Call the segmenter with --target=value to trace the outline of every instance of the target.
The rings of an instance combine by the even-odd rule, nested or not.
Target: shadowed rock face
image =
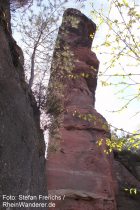
[[[123,209],[132,210],[139,210],[140,208],[140,163],[140,151],[137,151],[137,153],[134,153],[130,151],[126,151],[118,152],[114,151],[115,155],[114,168],[116,175],[116,176],[118,183],[119,189],[116,197],[117,203],[117,209],[120,210],[125,210]],[[130,194],[130,189],[132,190]]]
[[[95,91],[97,83],[97,77],[99,62],[95,54],[91,50],[91,46],[96,28],[95,24],[80,12],[74,9],[68,9],[64,14],[62,24],[59,31],[53,58],[49,88],[50,93],[48,97],[48,112],[55,117],[54,124],[59,122],[61,124],[52,127],[58,131],[56,136],[53,131],[50,136],[48,156],[47,171],[48,186],[49,194],[53,194],[62,196],[62,201],[56,201],[56,207],[51,209],[62,210],[115,210],[116,208],[114,193],[114,188],[115,184],[112,177],[111,157],[105,154],[104,150],[106,149],[105,140],[110,134],[107,122],[94,108],[95,98]],[[96,142],[100,140],[104,143],[99,147]]]
[[[20,54],[18,54],[17,47],[16,43],[12,37],[11,32],[7,23],[10,22],[10,16],[6,15],[7,19],[8,20],[4,19],[4,12],[9,14],[9,0],[0,1],[0,195],[13,195],[18,196],[19,194],[24,195],[28,194],[31,195],[35,195],[42,194],[46,193],[45,186],[44,166],[45,164],[44,152],[45,148],[42,131],[40,130],[39,113],[33,96],[27,92],[27,86],[24,79],[24,72],[22,64],[20,61]],[[0,209],[7,209],[0,206]],[[25,208],[28,209],[33,209],[31,208]]]

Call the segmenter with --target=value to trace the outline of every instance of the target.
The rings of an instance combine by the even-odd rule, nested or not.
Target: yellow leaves
[[[3,18],[6,19],[6,14],[3,10],[2,12]]]
[[[101,127],[103,130],[108,131],[108,126],[102,122],[102,118],[98,118],[94,115],[89,113],[80,113],[80,112],[75,110],[72,114],[74,116],[86,121],[91,122],[92,122],[94,127],[96,126],[96,125]]]
[[[104,149],[104,153],[108,155],[109,154],[113,151],[113,148],[111,146],[111,140],[109,139],[103,140],[102,138],[100,139],[95,143],[99,146],[103,145],[103,141],[105,141],[105,142],[108,147],[107,149]]]
[[[134,139],[130,139],[129,141],[130,143],[134,143],[135,140]]]
[[[101,81],[101,85],[105,87],[105,86],[109,86],[110,84],[105,81]]]
[[[72,16],[67,16],[67,19],[66,17],[64,21],[66,24],[70,23],[73,28],[78,28],[80,20],[76,17]]]
[[[110,153],[106,150],[104,150],[104,153],[108,155]]]
[[[128,2],[126,0],[122,0],[123,4],[127,7],[129,6]]]
[[[87,73],[81,73],[80,76],[84,78],[88,78],[90,75]]]
[[[114,150],[121,151],[126,150],[131,151],[131,150],[135,151],[139,149],[140,147],[140,136],[139,134],[137,135],[135,134],[130,137],[128,136],[118,138],[117,136],[113,136],[112,134],[112,139],[106,139],[106,143],[105,141],[107,148],[107,150],[109,153],[113,151]]]
[[[87,116],[85,114],[83,117],[83,120],[87,121],[85,120],[87,120]]]
[[[138,149],[140,145],[137,143],[135,144],[133,144],[133,148]]]
[[[72,78],[74,76],[70,74],[69,73],[68,78]]]
[[[107,47],[111,46],[111,43],[107,41],[103,43],[105,44],[104,45]]]
[[[90,74],[82,72],[83,73],[77,74],[72,74],[72,73],[67,75],[68,78],[73,79],[77,79],[82,77],[83,78],[89,78],[90,76]]]
[[[67,77],[71,79],[77,79],[78,77],[78,75],[70,74],[68,74]]]
[[[103,130],[107,130],[108,128],[109,127],[105,124],[103,124],[102,127]]]
[[[134,133],[133,131],[134,135],[127,139],[127,145],[126,143],[127,148],[129,151],[133,149],[134,150],[136,150],[140,148],[140,135],[135,135],[135,131]]]
[[[104,150],[104,153],[108,155],[109,154],[114,150],[122,151],[123,147],[123,142],[120,141],[116,142],[118,141],[114,141],[108,138],[105,139],[105,144],[107,147],[108,148]],[[101,138],[100,141],[99,139],[97,143],[99,147],[100,146],[101,146],[103,141]]]
[[[118,7],[122,7],[124,5],[118,2],[117,5]]]
[[[81,77],[84,77],[85,75],[85,73],[81,73]]]
[[[109,149],[110,154],[112,151],[112,149]]]
[[[96,72],[97,72],[97,69],[94,68],[94,66],[91,66],[90,69]]]
[[[80,113],[78,116],[81,120],[82,116]]]
[[[77,117],[83,120],[88,120],[88,118],[86,114],[82,114],[75,110],[73,114],[72,115]]]
[[[111,140],[110,139],[106,139],[106,145],[109,146],[111,145]]]
[[[130,194],[137,194],[137,189],[135,188],[129,188],[131,189],[125,188],[124,191],[129,191]]]
[[[112,138],[107,138],[103,139],[103,138],[97,140],[96,144],[99,146],[100,146],[103,144],[103,140],[105,146],[104,151],[107,155],[109,154],[115,150],[120,151],[126,150],[130,151],[132,150],[136,150],[140,148],[140,135],[135,133],[135,134],[131,136],[129,135],[122,137],[117,137],[117,135],[113,135],[112,133]],[[109,132],[109,129],[107,124],[102,121],[102,118],[97,118],[97,116],[89,113],[80,113],[80,112],[75,110],[73,114],[73,116],[74,116],[82,120],[87,121],[93,123],[91,124],[94,128],[98,127],[105,131],[106,133]]]
[[[101,139],[97,141],[96,144],[98,144],[98,146],[101,146],[103,143],[103,139]]]
[[[139,15],[135,9],[136,8],[132,7],[129,9],[128,15],[132,17],[139,17]]]
[[[91,39],[93,39],[95,34],[93,33],[91,33],[90,36]]]
[[[85,74],[85,78],[87,78],[91,76],[89,74]]]

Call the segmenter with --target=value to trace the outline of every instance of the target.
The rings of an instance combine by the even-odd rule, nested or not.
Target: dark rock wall
[[[120,210],[139,210],[140,208],[140,151],[139,151],[136,153],[134,153],[130,151],[123,151],[121,152],[115,152],[114,168],[115,174],[116,172],[116,177],[118,184],[118,191],[116,196],[117,204],[117,209]]]
[[[27,90],[27,86],[24,79],[24,70],[22,64],[20,60],[20,55],[18,50],[19,48],[16,43],[11,34],[10,24],[9,0],[0,1],[0,195],[17,195],[21,194],[24,195],[28,194],[33,195],[43,194],[46,193],[46,189],[44,168],[45,160],[44,155],[45,147],[42,130],[40,130],[39,113],[35,100],[31,92],[29,93]],[[1,207],[0,209],[6,209]],[[19,209],[18,207],[13,209]]]
[[[108,125],[106,121],[94,108],[95,100],[95,93],[97,82],[97,77],[99,62],[95,54],[91,50],[91,45],[96,29],[96,25],[79,11],[74,9],[68,9],[64,14],[62,24],[59,31],[54,54],[51,71],[51,76],[49,84],[48,111],[54,118],[52,129],[50,134],[47,166],[46,168],[47,172],[48,186],[49,194],[54,194],[62,196],[62,200],[56,202],[55,210],[116,210],[115,191],[115,182],[113,181],[112,162],[112,157],[105,154],[104,150],[106,150],[105,139],[110,136]],[[98,141],[102,141],[100,148],[97,144]]]

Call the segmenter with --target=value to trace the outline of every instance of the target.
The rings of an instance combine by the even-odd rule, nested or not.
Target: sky
[[[131,104],[130,104],[129,108],[124,110],[125,111],[117,112],[111,112],[120,108],[125,102],[125,101],[118,98],[122,96],[123,95],[117,94],[116,93],[120,88],[112,86],[105,86],[107,87],[102,86],[100,81],[107,78],[99,78],[96,93],[96,110],[104,116],[109,123],[115,127],[124,129],[125,130],[131,132],[140,129],[140,122],[139,120],[140,116],[138,115],[134,116],[133,118],[134,113],[139,111],[139,102],[135,101]],[[99,24],[97,20],[91,16],[92,4],[97,11],[101,8],[101,4],[105,14],[107,14],[109,8],[108,7],[108,0],[83,0],[75,2],[74,0],[68,0],[68,2],[66,6],[66,8],[74,8],[78,9],[83,13],[93,20],[96,24]],[[96,54],[100,62],[100,66],[99,70],[100,72],[104,72],[105,71],[105,67],[104,63],[108,58],[106,54],[101,54],[100,49],[97,52],[94,46],[95,46],[102,43],[105,37],[105,34],[106,30],[105,26],[101,26],[99,30],[100,31],[97,31],[94,39],[92,49]],[[127,66],[128,58],[126,57],[125,59],[121,61],[127,70],[131,72],[132,70],[132,66],[131,68]],[[133,88],[127,90],[123,93],[127,96],[135,93],[135,88],[137,87],[131,87]],[[120,19],[117,15],[116,9],[114,7],[112,15],[112,18],[114,18]],[[120,71],[119,70],[119,66],[115,66],[113,71],[116,72]],[[119,82],[119,78],[113,78],[113,82]],[[19,39],[18,35],[14,35],[17,41]],[[137,72],[137,70],[134,66],[133,71],[133,72]],[[137,81],[140,80],[138,76],[136,77],[138,78],[133,78]],[[19,46],[20,44],[20,39],[19,41]],[[47,2],[47,0],[43,1]],[[137,33],[137,31],[134,32]]]

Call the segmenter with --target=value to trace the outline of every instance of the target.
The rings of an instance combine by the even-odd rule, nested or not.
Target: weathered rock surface
[[[0,194],[1,198],[0,209],[2,210],[11,208],[2,207],[2,195],[12,195],[16,196],[21,195],[35,195],[42,194],[46,193],[45,174],[44,168],[45,164],[44,152],[45,148],[42,131],[40,130],[39,113],[34,98],[31,93],[29,94],[27,90],[27,86],[24,79],[24,72],[23,67],[20,61],[20,54],[16,51],[17,47],[16,43],[12,37],[10,27],[8,23],[10,23],[9,0],[0,1]],[[17,207],[16,210],[25,209]],[[36,209],[42,209],[41,207]],[[31,208],[25,208],[28,209],[33,209]],[[18,202],[18,197],[16,201]]]
[[[69,9],[64,13],[62,25],[59,30],[56,46],[54,53],[49,86],[50,94],[48,97],[48,112],[54,116],[54,124],[57,123],[51,128],[58,131],[56,136],[53,131],[50,136],[47,166],[47,174],[49,194],[62,196],[62,201],[56,201],[56,207],[51,209],[60,210],[116,210],[115,193],[115,182],[113,181],[112,166],[112,157],[105,154],[104,150],[106,149],[105,140],[110,134],[107,122],[94,108],[95,98],[95,93],[97,82],[97,77],[99,62],[95,54],[91,50],[91,46],[96,28],[95,24],[85,16],[77,10],[73,9]],[[100,147],[96,144],[100,139],[103,143]],[[61,124],[59,128],[59,123]]]
[[[115,152],[115,160],[113,166],[114,164],[114,169],[115,171],[118,184],[118,192],[116,197],[117,203],[117,209],[120,210],[139,210],[140,208],[140,176],[139,172],[140,162],[140,153],[135,154],[129,151],[123,151],[121,152]]]

